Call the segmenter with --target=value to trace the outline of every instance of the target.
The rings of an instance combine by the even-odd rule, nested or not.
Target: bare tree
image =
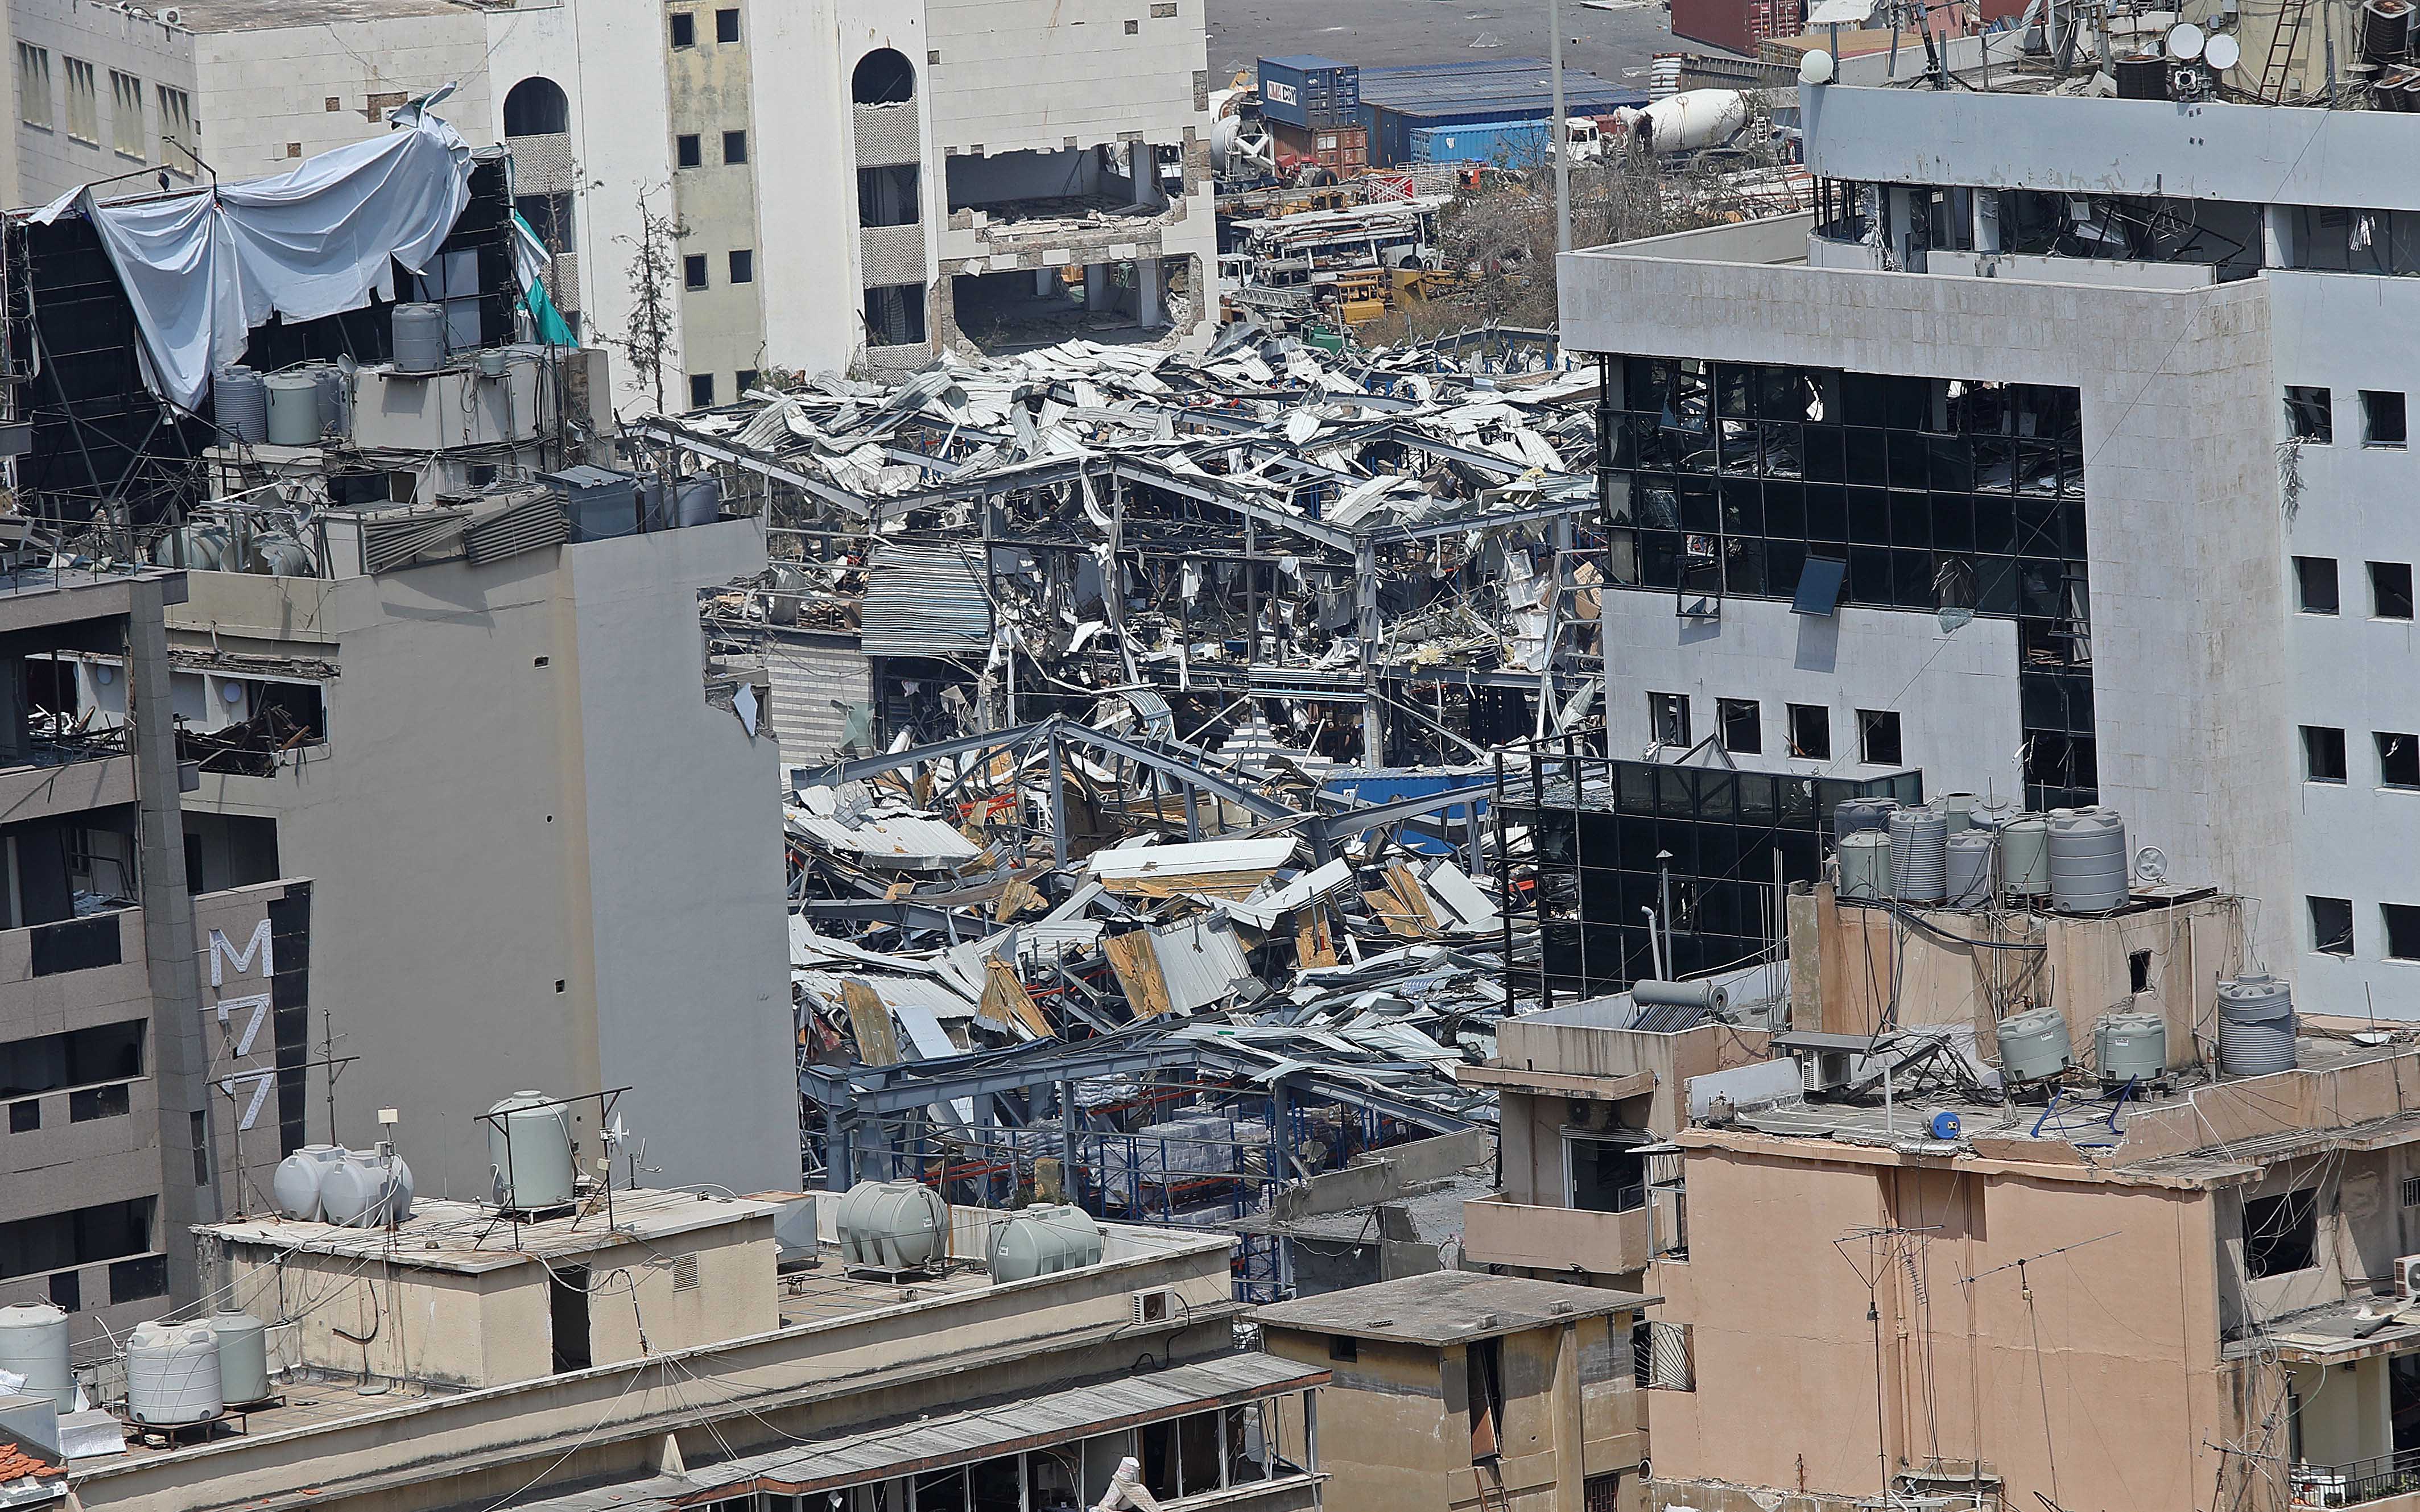
[[[633,249],[628,279],[633,303],[623,338],[611,344],[621,347],[640,381],[652,389],[658,412],[666,409],[664,369],[673,352],[677,330],[676,244],[690,234],[690,228],[673,216],[657,212],[650,195],[669,186],[659,185],[641,191],[636,201],[640,214],[640,233],[613,239]]]

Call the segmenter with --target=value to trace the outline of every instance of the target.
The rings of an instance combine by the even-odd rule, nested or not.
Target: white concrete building
[[[1615,442],[1606,471],[1620,589],[1606,594],[1610,724],[1616,750],[1683,732],[1807,747],[1807,767],[1852,775],[1875,759],[1924,766],[1933,788],[1976,787],[2040,808],[2100,801],[2125,815],[2132,843],[2164,850],[2172,880],[2242,892],[2256,957],[2321,1010],[2420,1018],[2420,891],[2408,858],[2420,836],[2420,683],[2411,669],[2420,525],[2399,502],[2414,485],[2405,421],[2411,349],[2420,328],[2420,127],[2384,112],[2012,93],[2005,62],[1998,93],[1825,86],[1803,90],[1807,161],[1826,197],[1815,214],[1583,252],[1563,261],[1564,337],[1575,348],[1606,355]],[[1844,563],[1837,612],[1792,613],[1817,558]]]

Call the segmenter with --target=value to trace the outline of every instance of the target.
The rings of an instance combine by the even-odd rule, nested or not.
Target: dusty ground
[[[1218,85],[1265,55],[1318,54],[1368,68],[1548,54],[1547,0],[1207,0],[1210,68]],[[1651,54],[1682,47],[1668,36],[1667,12],[1660,0],[1614,0],[1621,9],[1596,9],[1577,0],[1560,0],[1566,66],[1642,89]],[[1473,42],[1487,36],[1501,45],[1474,47]]]

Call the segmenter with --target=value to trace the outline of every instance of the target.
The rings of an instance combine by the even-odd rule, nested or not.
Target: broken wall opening
[[[1191,294],[1199,285],[1198,258],[1133,258],[1072,266],[957,275],[951,283],[952,316],[959,335],[989,354],[1053,345],[1078,334],[1098,338],[1155,339],[1171,326],[1171,304],[1183,304],[1190,326]]]

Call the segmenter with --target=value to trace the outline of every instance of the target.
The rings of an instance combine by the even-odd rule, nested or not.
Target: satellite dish
[[[2201,28],[2192,23],[2179,23],[2166,33],[2166,54],[2171,60],[2182,62],[2195,61],[2203,56],[2205,46],[2205,37]]]
[[[2157,884],[2165,880],[2168,872],[2168,861],[2163,850],[2156,846],[2143,846],[2136,854],[2134,865],[2136,876],[2146,884]]]
[[[2222,34],[2208,38],[2204,47],[2203,59],[2209,69],[2215,72],[2224,73],[2235,68],[2241,57],[2241,48],[2237,38]]]

